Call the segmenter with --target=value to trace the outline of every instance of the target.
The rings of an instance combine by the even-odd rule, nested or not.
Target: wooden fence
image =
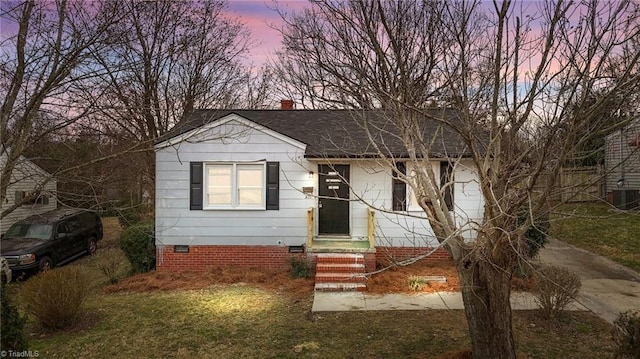
[[[604,189],[605,187],[605,174],[603,166],[591,166],[587,167],[583,167],[563,168],[560,173],[559,189],[559,193],[563,202],[588,202],[600,200],[605,197]]]
[[[567,203],[599,201],[605,197],[605,173],[603,166],[591,166],[587,167],[563,167],[555,180],[551,191],[543,194],[549,196],[553,202],[557,202],[561,201]],[[539,177],[539,186],[533,190],[540,193],[546,189],[545,184],[552,179],[550,174],[544,174]]]

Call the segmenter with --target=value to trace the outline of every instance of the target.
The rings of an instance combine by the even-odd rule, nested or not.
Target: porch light
[[[308,173],[309,179],[313,179],[314,177],[314,173],[313,171],[309,171]]]

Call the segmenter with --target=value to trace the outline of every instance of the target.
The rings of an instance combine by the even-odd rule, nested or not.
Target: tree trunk
[[[477,260],[475,261],[462,261],[457,263],[457,268],[460,281],[465,311],[470,333],[474,358],[515,358],[515,348],[512,330],[512,316],[510,304],[510,291],[512,271],[504,269],[488,260]]]

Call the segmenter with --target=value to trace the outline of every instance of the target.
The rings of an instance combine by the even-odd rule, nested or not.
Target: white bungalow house
[[[56,180],[46,171],[31,161],[22,156],[14,168],[6,193],[6,197],[1,206],[2,213],[9,208],[16,207],[9,214],[0,219],[0,233],[5,233],[13,223],[32,215],[47,212],[57,208],[56,196],[57,184]],[[0,167],[4,167],[6,162],[6,155],[4,152],[0,157]]]
[[[179,269],[202,269],[217,265],[236,265],[260,267],[284,267],[291,253],[304,253],[313,260],[336,252],[360,255],[369,270],[375,268],[376,261],[390,256],[399,259],[428,251],[439,245],[424,214],[403,182],[395,179],[391,167],[379,160],[369,138],[374,137],[396,161],[399,169],[411,171],[402,164],[406,159],[406,150],[385,126],[381,110],[360,112],[371,126],[367,130],[345,110],[199,110],[184,119],[156,143],[156,178],[155,229],[158,270]],[[424,137],[434,139],[430,154],[432,170],[445,182],[454,181],[448,204],[469,238],[474,236],[470,223],[482,217],[483,204],[476,173],[462,142],[454,133],[442,129],[434,120],[424,120]],[[447,252],[439,248],[430,258],[447,258]],[[434,116],[451,116],[448,110],[434,110]]]
[[[640,118],[633,121],[626,126],[621,128],[605,137],[605,164],[606,180],[605,184],[608,201],[622,209],[631,209],[640,206]]]

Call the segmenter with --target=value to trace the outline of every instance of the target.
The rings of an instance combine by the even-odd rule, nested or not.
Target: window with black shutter
[[[30,192],[28,191],[15,191],[15,205],[49,205],[49,194],[43,194],[39,191]]]
[[[279,210],[279,162],[267,162],[266,179],[266,210]]]
[[[401,175],[406,175],[406,164],[403,162],[396,162],[395,165],[395,169],[393,169],[393,179],[392,181],[393,185],[392,189],[393,205],[393,211],[407,211],[407,194],[406,183],[401,179]]]
[[[440,161],[440,184],[441,190],[444,190],[444,194],[443,192],[445,202],[449,211],[452,211],[454,206],[454,192],[453,169],[453,164],[448,161]]]
[[[203,210],[203,162],[190,162],[190,210]]]
[[[256,209],[279,210],[279,162],[237,163],[226,162],[214,163],[190,162],[190,210],[217,209]]]

